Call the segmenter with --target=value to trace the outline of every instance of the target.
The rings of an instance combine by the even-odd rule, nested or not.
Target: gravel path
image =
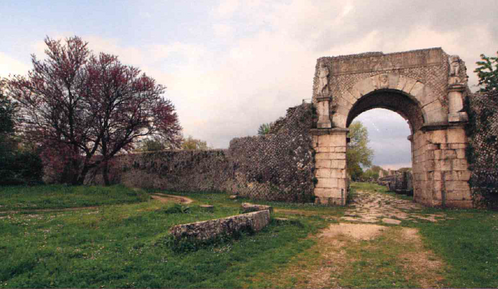
[[[446,216],[442,213],[438,214],[423,214],[422,211],[425,208],[421,205],[409,200],[400,199],[390,195],[367,191],[358,191],[353,203],[349,205],[349,208],[341,220],[345,221],[363,223],[382,223],[394,225],[399,225],[403,220],[407,220],[415,222],[422,220],[436,222],[440,219],[445,219]]]

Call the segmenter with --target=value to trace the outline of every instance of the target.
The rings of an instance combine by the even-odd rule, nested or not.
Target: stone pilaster
[[[465,92],[466,86],[462,84],[453,84],[448,87],[449,112],[448,117],[448,122],[453,123],[468,122],[468,118],[467,113],[463,111],[463,93]]]
[[[348,182],[346,170],[346,141],[347,129],[334,128],[332,129],[318,129],[312,130],[313,136],[313,144],[315,151],[315,174],[316,182],[314,191],[316,199],[316,203],[320,204],[337,205],[345,205],[348,193]]]
[[[318,128],[331,128],[330,111],[330,105],[331,97],[322,97],[320,98],[316,98],[316,108],[318,116],[318,120],[317,125]]]
[[[427,127],[422,130],[417,132],[414,136],[413,149],[413,172],[414,200],[425,205],[436,206],[460,207],[465,208],[472,207],[471,193],[468,181],[470,178],[470,173],[465,153],[468,142],[463,125],[451,125],[442,127]]]

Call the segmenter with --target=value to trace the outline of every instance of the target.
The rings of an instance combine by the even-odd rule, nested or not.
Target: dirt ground
[[[337,288],[342,286],[341,281],[354,271],[353,266],[359,262],[372,262],[372,260],[358,260],[358,256],[373,255],[380,260],[387,258],[394,261],[403,273],[402,278],[411,284],[417,284],[417,287],[441,287],[443,279],[440,270],[443,264],[434,253],[425,249],[417,228],[403,227],[402,221],[418,222],[423,221],[436,222],[446,217],[442,214],[422,214],[421,211],[423,207],[409,200],[398,199],[390,195],[366,191],[360,191],[354,201],[347,210],[344,217],[340,219],[338,224],[332,224],[315,237],[317,244],[309,250],[316,255],[312,260],[304,258],[300,260],[299,257],[289,266],[275,275],[283,279],[293,278],[292,288]]]

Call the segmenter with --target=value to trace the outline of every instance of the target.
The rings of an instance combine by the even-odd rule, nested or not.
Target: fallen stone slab
[[[238,232],[246,231],[255,232],[259,231],[269,224],[270,220],[270,210],[263,210],[260,211],[237,215],[224,218],[198,222],[178,225],[171,228],[170,232],[176,240],[185,239],[183,238],[203,241],[210,240],[220,236],[228,235],[232,235]]]
[[[265,205],[261,205],[249,203],[242,203],[241,205],[243,214],[244,213],[253,212],[257,211],[268,210],[271,212],[269,213],[273,213],[273,209],[271,206]]]

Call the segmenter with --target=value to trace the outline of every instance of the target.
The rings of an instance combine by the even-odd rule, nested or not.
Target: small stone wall
[[[301,202],[313,202],[313,175],[314,167],[312,141],[309,132],[311,127],[313,114],[311,104],[304,104],[288,109],[286,117],[278,120],[267,135],[232,139],[228,150],[182,151],[166,151],[118,156],[113,162],[110,173],[113,179],[113,183],[121,183],[131,187],[154,188],[175,191],[222,191],[249,198],[276,201]],[[97,170],[92,178],[88,179],[87,183],[103,183]]]
[[[170,232],[176,240],[183,239],[196,240],[203,241],[215,239],[215,238],[228,235],[229,236],[242,231],[246,231],[255,232],[259,231],[268,225],[270,221],[270,210],[263,210],[224,218],[205,221],[192,223],[178,225],[171,228]]]

